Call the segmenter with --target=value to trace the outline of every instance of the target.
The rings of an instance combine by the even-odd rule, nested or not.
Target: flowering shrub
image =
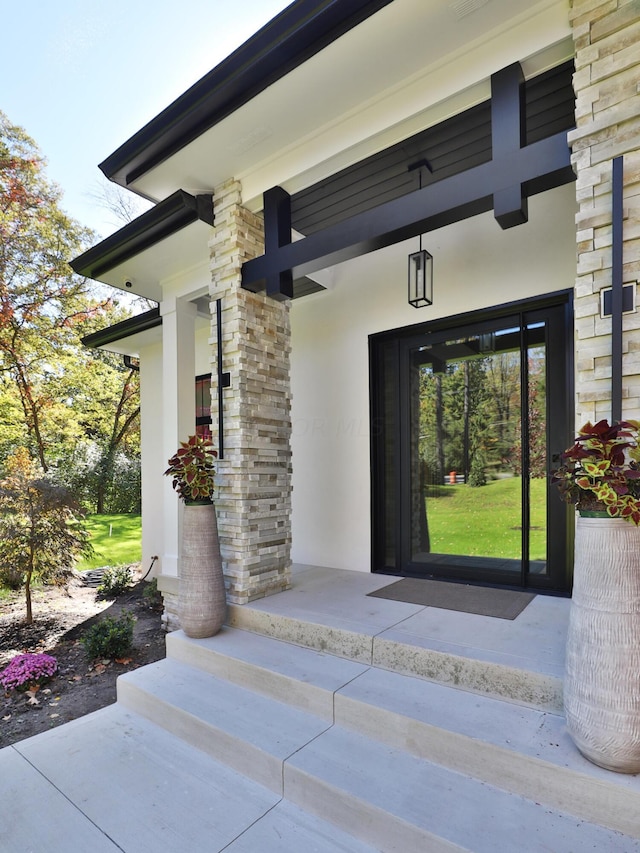
[[[56,674],[58,669],[57,660],[52,656],[42,653],[35,654],[25,653],[14,657],[4,670],[0,671],[0,682],[6,690],[16,689],[20,691],[25,691],[33,686],[45,684]]]

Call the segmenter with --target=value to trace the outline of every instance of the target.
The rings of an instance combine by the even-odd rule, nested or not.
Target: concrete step
[[[564,717],[392,672],[371,668],[335,694],[335,719],[336,725],[521,796],[542,805],[635,837],[640,837],[640,777],[613,773],[590,763],[578,752],[567,731]]]
[[[285,766],[284,796],[307,812],[322,816],[342,829],[348,830],[383,853],[472,851],[476,853],[517,850],[521,853],[581,853],[588,850],[627,853],[640,849],[638,840],[559,812],[353,732],[334,726],[288,760]]]
[[[562,688],[564,668],[551,660],[516,653],[520,641],[505,641],[506,631],[514,629],[514,623],[502,624],[505,620],[482,618],[482,635],[493,632],[493,646],[490,641],[484,649],[473,643],[453,643],[438,636],[415,633],[401,621],[395,627],[378,632],[372,631],[363,618],[346,620],[340,615],[327,619],[327,614],[322,614],[322,622],[306,615],[291,615],[286,612],[271,612],[277,606],[267,599],[258,606],[228,605],[228,626],[343,657],[352,661],[430,680],[558,714],[563,712]],[[446,614],[450,619],[469,614]]]
[[[0,776],[3,780],[3,794],[0,803],[0,851],[12,853],[40,850],[50,853],[157,853],[162,850],[195,853],[298,853],[375,853],[375,849],[312,814],[306,814],[280,797],[136,714],[116,704],[0,751]]]
[[[0,777],[10,780],[0,804],[0,850],[15,853],[42,847],[42,833],[30,825],[24,791],[32,786],[48,815],[60,808],[56,841],[43,843],[49,853],[78,849],[76,835],[88,849],[142,853],[164,849],[216,853],[301,853],[421,853],[518,851],[524,853],[579,853],[590,850],[612,853],[640,853],[640,787],[638,778],[609,773],[585,762],[569,742],[560,716],[227,627],[213,639],[195,641],[178,633],[168,638],[169,658],[120,677],[117,704],[0,752]]]
[[[333,723],[335,692],[368,670],[369,666],[336,656],[246,631],[226,627],[214,637],[200,640],[189,639],[181,630],[166,635],[167,657],[198,667],[209,673],[311,713]]]
[[[248,632],[226,628],[214,638],[193,641],[179,631],[166,637],[169,658],[190,663],[211,674],[309,712],[323,719],[409,753],[556,809],[628,834],[640,834],[640,779],[599,769],[580,755],[568,736],[562,716],[343,659]]]
[[[282,766],[287,758],[328,728],[330,723],[323,719],[181,662],[169,658],[122,675],[117,682],[118,703],[152,722],[276,793],[282,795]]]
[[[235,841],[229,847],[225,848],[224,853],[378,853],[378,848],[365,843],[315,815],[304,811],[287,800],[283,800],[262,818],[250,827]]]

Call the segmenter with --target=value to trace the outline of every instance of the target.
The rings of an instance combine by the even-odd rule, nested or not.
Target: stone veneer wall
[[[214,445],[218,446],[216,341],[217,337],[215,300],[222,298],[223,371],[230,373],[231,385],[224,392],[224,457],[216,465],[216,507],[228,600],[239,605],[289,588],[291,569],[291,422],[289,301],[281,302],[241,289],[241,263],[263,253],[263,220],[242,207],[240,185],[232,180],[216,189],[214,196],[215,226],[210,244],[212,281],[210,287],[212,323],[212,428]]]
[[[577,175],[577,277],[575,289],[576,344],[576,425],[611,416],[611,318],[600,318],[600,289],[611,286],[612,204],[612,159],[624,154],[624,216],[623,279],[625,283],[637,283],[640,265],[640,49],[640,2],[636,0],[572,0],[570,14],[576,52],[574,87],[576,95],[576,130],[569,134],[574,169]],[[623,417],[640,418],[640,312],[623,315]]]

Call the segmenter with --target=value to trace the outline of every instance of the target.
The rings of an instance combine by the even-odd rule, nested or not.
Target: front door
[[[548,476],[554,458],[566,445],[570,411],[568,325],[569,306],[565,299],[560,304],[523,306],[491,316],[466,317],[457,325],[416,327],[372,340],[374,407],[372,437],[374,457],[374,570],[410,575],[563,591],[569,589],[567,512]]]

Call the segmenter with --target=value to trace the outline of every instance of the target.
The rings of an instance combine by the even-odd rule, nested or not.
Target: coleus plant
[[[632,420],[622,421],[610,425],[607,420],[602,420],[594,425],[589,422],[581,428],[573,445],[562,454],[562,465],[553,473],[564,499],[576,505],[579,510],[604,510],[611,518],[621,518],[640,525],[640,448],[638,444],[638,434],[640,422]]]
[[[168,460],[169,467],[163,474],[173,478],[172,485],[180,497],[187,503],[212,499],[214,488],[214,472],[213,461],[217,454],[208,438],[196,435],[192,435],[186,442],[181,442],[176,454]]]

